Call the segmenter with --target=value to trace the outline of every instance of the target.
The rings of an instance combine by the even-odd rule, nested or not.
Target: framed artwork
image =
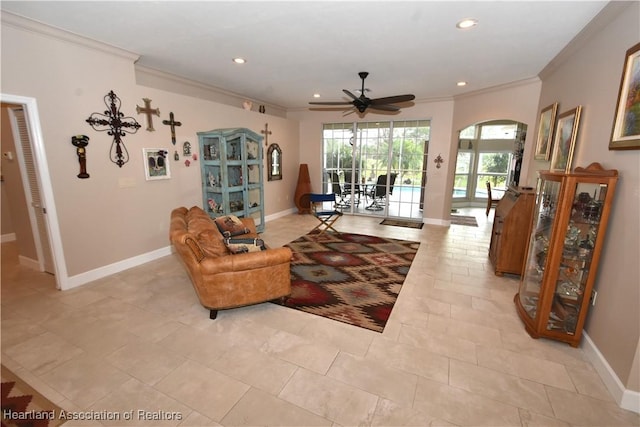
[[[146,180],[151,180],[170,179],[170,163],[167,159],[168,151],[163,149],[155,148],[143,148],[143,153],[144,167]]]
[[[612,134],[609,146],[609,150],[628,149],[640,149],[640,42],[629,49],[626,53],[626,57],[622,73]]]
[[[543,160],[548,161],[550,157],[552,143],[553,131],[557,113],[558,104],[557,102],[548,106],[541,110],[537,141],[534,158],[537,160]]]
[[[581,111],[581,105],[575,108],[559,115],[555,131],[553,146],[553,153],[551,159],[550,170],[558,172],[570,172],[572,159],[574,152],[578,130]]]

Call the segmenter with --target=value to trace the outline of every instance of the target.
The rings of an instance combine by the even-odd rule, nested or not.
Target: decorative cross
[[[265,134],[265,146],[268,146],[268,135],[271,135],[272,133],[272,132],[268,130],[268,123],[265,123],[265,129],[260,131],[264,136]]]
[[[141,126],[133,117],[124,117],[124,114],[120,112],[121,101],[112,90],[103,98],[105,103],[109,109],[104,111],[104,114],[94,113],[86,120],[92,127],[95,131],[107,131],[107,134],[113,136],[113,140],[110,151],[110,159],[121,168],[129,159],[128,152],[121,138],[127,135],[126,133],[134,134]]]
[[[145,104],[145,108],[136,105],[136,110],[138,114],[143,113],[147,116],[147,126],[146,130],[151,132],[155,131],[152,120],[152,115],[160,116],[160,112],[159,108],[152,109],[150,104],[152,100],[148,98],[142,98]]]
[[[439,155],[434,159],[434,163],[436,163],[436,168],[441,168],[441,164],[445,161],[444,160],[439,153]]]
[[[175,130],[175,126],[181,126],[182,122],[177,122],[174,120],[174,116],[173,112],[170,112],[170,120],[163,120],[163,124],[168,125],[171,127],[171,134],[172,144],[175,145],[176,143]]]

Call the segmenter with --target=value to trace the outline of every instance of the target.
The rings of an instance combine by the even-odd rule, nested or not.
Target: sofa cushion
[[[251,252],[256,252],[266,250],[266,247],[262,239],[254,238],[234,239],[230,238],[226,238],[224,242],[230,253],[235,254]]]
[[[225,237],[230,237],[250,233],[250,231],[242,222],[239,218],[233,215],[225,215],[227,216],[216,217],[214,221],[219,230],[223,235]]]

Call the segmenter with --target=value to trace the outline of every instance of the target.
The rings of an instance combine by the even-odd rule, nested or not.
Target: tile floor
[[[581,350],[547,340],[530,339],[516,316],[512,299],[518,284],[517,277],[495,277],[486,256],[493,213],[486,219],[482,209],[474,209],[480,227],[427,225],[421,230],[379,225],[380,218],[344,216],[337,224],[338,229],[422,242],[385,331],[380,334],[268,303],[221,312],[214,322],[199,304],[183,268],[173,255],[65,292],[55,291],[53,277],[18,267],[15,244],[2,244],[2,362],[65,410],[120,416],[120,421],[70,421],[65,425],[313,426],[479,426],[640,426],[640,415],[619,409]],[[314,217],[291,215],[268,223],[263,238],[272,246],[284,245],[315,226]],[[123,418],[133,410],[131,421]]]

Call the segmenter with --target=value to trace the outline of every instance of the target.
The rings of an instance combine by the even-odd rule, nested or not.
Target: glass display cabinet
[[[594,163],[585,168],[578,167],[572,173],[563,173],[544,171],[539,172],[536,204],[525,263],[518,291],[514,299],[518,313],[530,335],[535,338],[543,337],[563,341],[575,347],[579,345],[586,316],[589,308],[600,256],[605,236],[618,174],[616,170],[604,170],[600,164]]]
[[[257,232],[264,232],[264,206],[262,146],[262,137],[248,129],[240,128],[220,129],[198,133],[201,163],[202,186],[203,202],[204,208],[212,218],[224,215],[234,215],[238,217],[252,217],[255,221]]]

